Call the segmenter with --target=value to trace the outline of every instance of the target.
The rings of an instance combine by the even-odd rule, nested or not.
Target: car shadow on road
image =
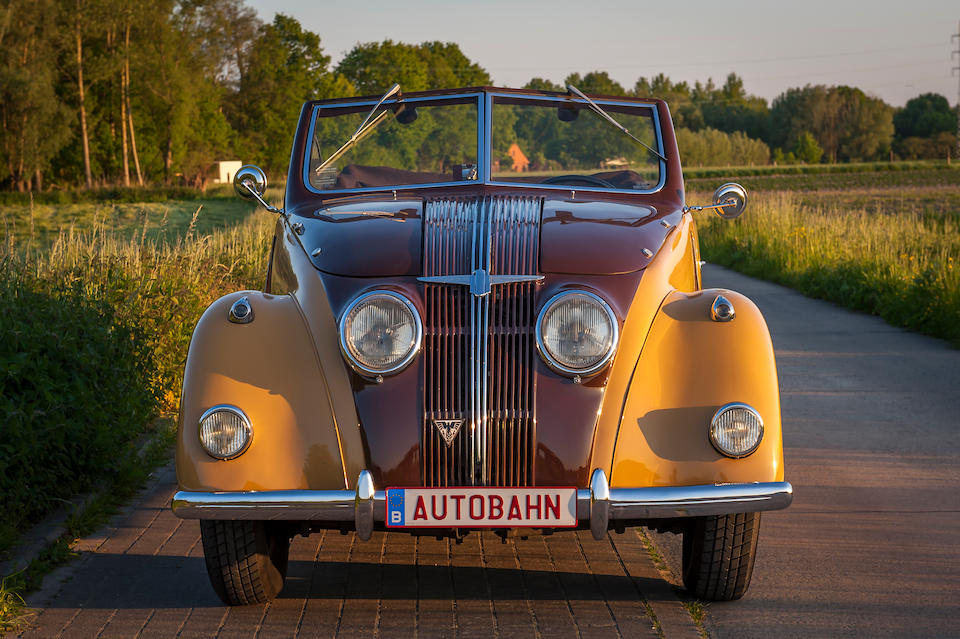
[[[404,563],[290,561],[285,587],[279,599],[436,600],[527,600],[636,601],[642,594],[648,601],[663,583],[653,579],[616,574],[469,566],[441,566]],[[96,554],[87,557],[82,567],[48,604],[46,608],[127,609],[151,609],[223,607],[210,586],[203,558],[122,554]]]

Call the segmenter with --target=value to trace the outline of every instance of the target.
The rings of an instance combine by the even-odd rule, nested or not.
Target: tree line
[[[122,0],[8,0],[0,11],[0,189],[22,190],[156,183],[184,183],[203,188],[214,161],[241,158],[277,173],[285,170],[293,126],[304,100],[379,93],[396,81],[407,91],[492,84],[488,71],[466,57],[456,43],[428,42],[416,45],[390,41],[357,44],[335,67],[323,50],[320,36],[303,28],[295,18],[281,14],[264,23],[242,0],[143,0],[135,5]],[[853,87],[808,86],[790,89],[769,103],[746,92],[740,77],[731,73],[723,84],[674,82],[662,74],[625,88],[601,70],[564,79],[587,93],[664,98],[672,110],[684,162],[696,165],[838,162],[896,158],[942,157],[955,143],[955,115],[945,97],[925,93],[898,110]],[[561,91],[563,86],[534,77],[525,87]]]

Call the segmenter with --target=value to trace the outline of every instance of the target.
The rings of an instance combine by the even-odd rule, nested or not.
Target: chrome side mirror
[[[236,193],[240,196],[246,199],[254,199],[255,194],[261,196],[264,194],[267,186],[267,180],[264,171],[258,167],[253,165],[244,165],[236,172],[233,182]]]
[[[745,189],[740,185],[736,183],[727,183],[720,186],[715,192],[713,198],[714,206],[720,207],[716,209],[718,215],[725,219],[734,219],[740,216],[743,212],[745,208],[747,200],[747,195]]]
[[[747,200],[747,195],[745,189],[740,185],[736,183],[727,183],[720,186],[715,192],[713,198],[714,204],[709,206],[684,206],[684,212],[697,212],[710,209],[715,210],[718,215],[725,219],[734,219],[740,216],[743,212],[745,208]]]
[[[237,194],[246,199],[253,199],[260,203],[265,209],[271,212],[282,214],[282,210],[268,204],[262,197],[266,190],[267,184],[267,179],[263,170],[256,166],[252,165],[244,165],[236,172],[233,182],[234,188]]]

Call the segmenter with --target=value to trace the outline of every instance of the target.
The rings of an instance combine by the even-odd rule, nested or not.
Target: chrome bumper
[[[588,521],[594,538],[601,540],[608,530],[610,521],[655,519],[729,514],[781,509],[789,506],[792,500],[792,486],[786,482],[700,485],[673,487],[609,488],[604,471],[595,469],[591,478],[590,488],[577,490],[577,517],[579,521]],[[197,492],[179,491],[174,495],[171,506],[175,516],[190,519],[328,521],[354,522],[358,536],[365,541],[371,536],[375,522],[383,524],[386,514],[385,491],[376,491],[370,473],[365,470],[360,473],[356,490],[299,490],[243,492]]]

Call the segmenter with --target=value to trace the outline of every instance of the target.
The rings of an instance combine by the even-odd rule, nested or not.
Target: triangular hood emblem
[[[462,427],[464,420],[460,419],[453,419],[449,420],[433,420],[434,425],[448,447],[450,446]]]

